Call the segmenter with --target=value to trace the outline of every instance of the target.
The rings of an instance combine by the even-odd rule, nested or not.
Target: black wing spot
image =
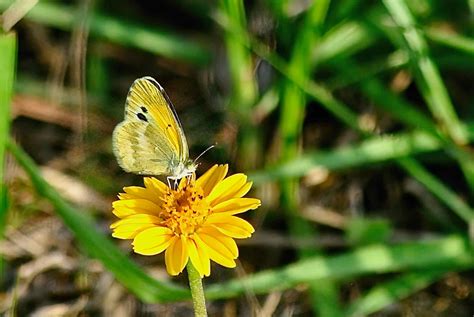
[[[138,113],[136,114],[138,118],[138,119],[144,121],[144,122],[148,122],[147,118],[146,117],[143,113]]]
[[[146,107],[142,106],[141,107],[140,109],[144,112],[142,113],[147,113],[148,111]]]
[[[168,123],[167,128],[171,128],[172,127],[170,123],[169,125]]]

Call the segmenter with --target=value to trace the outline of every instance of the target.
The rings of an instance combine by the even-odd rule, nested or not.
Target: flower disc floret
[[[193,235],[205,222],[208,216],[211,212],[211,207],[204,198],[204,194],[202,188],[196,186],[193,178],[187,181],[182,181],[177,189],[168,188],[163,198],[163,202],[159,214],[159,218],[162,219],[162,225],[171,229],[175,235],[180,236],[182,235],[187,236]]]

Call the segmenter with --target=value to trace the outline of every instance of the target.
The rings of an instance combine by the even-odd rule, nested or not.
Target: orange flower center
[[[187,236],[191,235],[198,230],[205,221],[211,210],[210,206],[204,198],[204,194],[202,189],[195,185],[195,181],[192,178],[183,184],[179,185],[177,189],[168,188],[163,200],[162,208],[159,215],[162,220],[161,224],[171,229],[175,234],[179,236],[183,235]]]

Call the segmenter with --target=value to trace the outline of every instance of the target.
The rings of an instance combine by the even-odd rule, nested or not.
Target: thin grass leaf
[[[443,202],[453,210],[458,216],[469,224],[474,224],[474,210],[467,205],[459,196],[430,173],[420,164],[414,160],[407,158],[398,160],[399,164],[406,170]]]
[[[260,97],[259,101],[255,104],[254,111],[254,121],[259,123],[265,118],[269,116],[272,112],[276,110],[279,104],[280,98],[278,91],[277,85],[275,85],[269,89]]]
[[[337,73],[334,77],[325,81],[325,83],[329,89],[333,91],[354,84],[358,84],[363,81],[370,79],[381,73],[400,68],[409,62],[409,57],[404,51],[398,50],[379,60],[372,61],[365,65],[359,66],[354,70],[350,70],[348,65],[346,63],[349,59],[338,59],[337,61],[329,63],[331,67],[335,68],[343,71]]]
[[[162,302],[189,299],[190,295],[188,291],[169,282],[159,281],[151,277],[141,268],[134,263],[115,246],[112,241],[99,231],[93,221],[87,214],[76,209],[68,203],[43,179],[34,163],[23,150],[13,143],[9,143],[8,148],[18,162],[26,171],[39,194],[48,199],[55,208],[55,210],[69,229],[73,232],[77,240],[89,255],[99,260],[116,278],[121,283],[133,293],[142,300],[146,302]]]
[[[449,47],[459,51],[470,55],[474,55],[474,39],[460,35],[456,33],[443,31],[437,28],[428,28],[423,30],[427,38],[435,43]]]
[[[439,131],[437,127],[431,119],[407,101],[397,95],[392,91],[385,87],[377,78],[372,77],[361,81],[358,86],[369,98],[374,101],[376,106],[391,114],[400,121],[412,127],[418,128],[427,132],[441,139],[445,139]],[[363,73],[363,70],[350,60],[346,59],[338,62],[335,66],[338,71],[344,74],[357,73]]]
[[[315,280],[326,279],[347,279],[374,273],[378,274],[414,270],[423,270],[428,267],[433,270],[438,269],[456,271],[469,269],[474,266],[473,250],[465,236],[454,235],[426,241],[416,241],[390,246],[380,244],[364,247],[339,255],[323,257],[315,257],[303,260],[279,269],[264,271],[245,278],[230,281],[225,283],[209,286],[206,293],[207,298],[213,299],[234,297],[245,292],[253,292],[257,294],[267,293],[272,291],[289,289]]]
[[[15,77],[16,65],[17,43],[17,38],[15,33],[12,32],[5,34],[0,33],[0,103],[0,180],[2,185],[4,181],[4,177],[6,146],[8,142],[10,133],[10,111]],[[2,194],[3,192],[3,185],[2,187]]]
[[[429,51],[428,46],[420,31],[416,28],[414,19],[409,9],[403,0],[384,0],[383,2],[402,33],[405,41],[406,47],[409,53],[414,66],[417,72],[417,84],[427,103],[433,115],[447,132],[455,142],[462,145],[467,143],[467,135],[460,122],[437,67],[429,55]]]
[[[180,36],[169,31],[152,27],[141,25],[129,21],[124,19],[114,18],[101,14],[94,14],[89,17],[90,21],[89,27],[91,36],[102,38],[122,45],[140,49],[155,54],[164,56],[173,59],[180,60],[199,65],[205,65],[210,61],[211,57],[210,51],[203,45]],[[74,26],[76,20],[77,8],[57,3],[40,1],[27,15],[25,18],[38,23],[68,31],[71,31]],[[0,11],[6,8],[13,2],[9,0],[0,0]]]
[[[330,0],[313,2],[305,14],[303,23],[296,28],[296,36],[292,50],[291,58],[288,64],[288,71],[303,83],[308,82],[313,71],[313,64],[311,58],[311,50],[320,39]],[[281,141],[281,159],[285,161],[299,156],[299,147],[306,107],[306,93],[291,80],[284,80],[281,90],[281,99],[279,129]],[[281,207],[285,210],[288,220],[290,235],[300,238],[309,237],[314,237],[316,233],[314,227],[307,221],[294,212],[299,209],[298,202],[298,180],[287,179],[280,184],[281,192],[280,196],[281,202]],[[339,299],[336,295],[336,286],[332,281],[326,280],[324,285],[317,283],[309,283],[311,300],[314,311],[320,316],[338,316],[342,314],[339,310]],[[299,250],[299,257],[304,258],[315,255],[319,252],[312,247]]]
[[[405,41],[408,52],[409,51],[416,73],[417,84],[433,115],[440,123],[443,130],[446,130],[455,143],[462,145],[468,143],[467,134],[455,111],[446,88],[442,80],[436,65],[432,60],[429,54],[428,46],[420,31],[416,29],[414,19],[404,0],[398,0],[390,1],[386,0],[384,3],[398,27],[401,28]],[[462,170],[472,192],[474,193],[474,163],[469,155],[463,155],[459,161]],[[454,154],[463,154],[455,149],[455,150]]]
[[[450,270],[431,270],[429,269],[405,274],[401,276],[380,284],[370,290],[360,298],[352,302],[344,315],[353,317],[360,316],[365,316],[374,313],[415,293],[425,288],[439,279]]]
[[[258,93],[254,73],[254,67],[250,50],[234,37],[245,35],[245,31],[241,31],[237,33],[231,32],[226,32],[225,36],[225,40],[231,77],[233,86],[231,108],[234,112],[247,121],[249,120],[249,111],[253,106],[257,98]],[[241,0],[226,0],[222,2],[222,10],[233,29],[238,30],[245,30],[246,26],[246,20],[244,4]]]
[[[380,42],[382,33],[378,28],[373,26],[373,21],[381,21],[384,17],[384,12],[380,6],[374,5],[368,11],[363,13],[362,20],[360,15],[355,19],[346,21],[346,16],[344,22],[339,23],[323,35],[320,42],[313,48],[312,55],[312,61],[317,65],[325,63],[337,62],[341,58],[347,58],[355,54]]]
[[[258,87],[255,79],[254,72],[255,67],[250,49],[241,43],[235,36],[246,36],[246,18],[244,4],[242,0],[226,0],[221,2],[221,11],[234,30],[238,30],[238,33],[230,32],[225,32],[225,39],[227,58],[229,64],[232,83],[232,93],[230,103],[230,108],[239,125],[239,150],[237,161],[240,167],[245,170],[255,168],[257,162],[261,156],[261,151],[259,130],[254,127],[251,120],[252,110],[258,98]]]
[[[327,32],[324,35],[318,43],[313,47],[311,54],[311,59],[314,64],[317,65],[323,64],[331,60],[350,56],[368,47],[376,41],[379,35],[369,26],[359,21],[349,21],[337,25]]]
[[[405,66],[409,63],[409,57],[405,51],[398,50],[381,59],[369,62],[365,64],[359,63],[358,67],[359,71],[354,71],[347,69],[342,73],[338,73],[333,77],[326,80],[325,81],[326,86],[332,91],[346,87],[354,84],[358,84],[363,81],[373,78],[377,75],[387,73],[393,70],[399,69]],[[449,70],[469,71],[474,70],[474,59],[468,55],[452,54],[444,54],[432,57],[440,67]],[[331,60],[328,64],[334,68],[339,67],[346,59],[339,59],[333,62]]]
[[[6,157],[6,148],[10,133],[10,111],[16,70],[17,38],[15,33],[11,32],[6,34],[0,33],[0,240],[3,239],[6,226],[9,207],[8,198],[8,192],[5,179]],[[3,257],[0,257],[0,280],[3,281],[3,266],[4,262]]]
[[[308,174],[313,170],[323,168],[333,171],[374,165],[408,156],[413,156],[424,153],[436,151],[442,148],[440,141],[425,132],[416,131],[411,133],[402,133],[389,136],[383,136],[373,137],[356,144],[329,151],[317,151],[305,153],[290,161],[266,168],[264,171],[257,171],[249,174],[249,177],[257,184],[264,182],[288,178],[302,177]]]

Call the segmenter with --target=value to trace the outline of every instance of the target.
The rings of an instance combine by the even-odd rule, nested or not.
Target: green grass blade
[[[345,313],[345,316],[365,316],[378,311],[411,295],[412,294],[425,288],[446,274],[448,270],[424,270],[405,274],[389,281],[376,286],[360,298],[351,303],[350,306]]]
[[[246,26],[246,21],[244,5],[241,0],[226,0],[222,2],[222,11],[232,26],[232,30],[242,30],[236,33],[234,32],[226,32],[225,36],[225,40],[229,62],[230,72],[233,86],[231,108],[233,111],[245,120],[249,121],[249,111],[256,101],[258,93],[254,73],[254,67],[250,50],[235,37],[240,36],[246,36],[245,30]]]
[[[90,18],[90,34],[122,45],[140,49],[155,54],[199,65],[205,65],[210,61],[211,57],[210,51],[202,45],[168,31],[154,27],[149,27],[130,22],[124,19],[117,19],[101,14],[93,14]],[[40,2],[24,17],[26,19],[49,26],[69,31],[73,29],[76,19],[77,9],[74,7],[63,5],[56,2]],[[4,10],[13,2],[9,0],[0,0],[0,10]]]
[[[1,197],[6,197],[6,191],[4,175],[6,159],[6,148],[10,135],[10,111],[15,77],[16,65],[17,43],[17,38],[15,32],[4,34],[0,32],[0,114],[0,193]],[[0,210],[1,218],[4,219],[3,214],[6,210]],[[0,205],[4,205],[3,201],[0,201]]]
[[[18,146],[13,143],[9,143],[8,146],[10,151],[29,176],[37,191],[44,197],[50,201],[55,208],[55,210],[67,226],[74,234],[77,240],[89,255],[101,261],[104,266],[116,277],[116,279],[142,300],[148,302],[160,302],[181,300],[190,298],[190,294],[187,290],[168,282],[160,281],[154,279],[148,275],[117,248],[110,239],[98,231],[92,219],[69,204],[42,178],[38,169],[32,160]]]
[[[247,25],[243,0],[226,0],[221,2],[221,13],[227,20],[236,32],[225,32],[225,39],[227,58],[229,64],[232,83],[232,93],[230,101],[230,109],[239,125],[239,132],[238,143],[239,153],[236,161],[241,169],[246,170],[254,168],[261,157],[260,153],[261,151],[259,130],[254,127],[251,120],[252,110],[258,98],[258,94],[257,83],[255,79],[254,72],[255,67],[251,50],[235,37],[246,36],[246,29]]]
[[[338,73],[333,77],[326,80],[325,83],[330,90],[340,89],[353,84],[358,84],[362,81],[370,79],[377,75],[382,74],[395,69],[399,69],[405,66],[409,63],[409,57],[405,51],[397,50],[389,55],[378,60],[372,61],[365,64],[359,63],[358,67],[359,71],[350,71],[347,69],[342,73]],[[436,63],[442,68],[449,70],[471,71],[474,70],[474,59],[470,56],[451,53],[447,54],[446,53],[438,56],[434,56]],[[339,59],[328,63],[331,67],[339,69],[341,62],[344,63],[343,59]]]
[[[463,144],[467,144],[467,135],[460,122],[437,67],[429,55],[428,46],[420,31],[416,28],[414,19],[404,0],[384,0],[383,3],[400,29],[405,40],[406,48],[408,50],[417,74],[417,84],[429,107],[433,115],[456,143]]]
[[[425,169],[423,166],[413,159],[406,158],[399,160],[399,164],[435,195],[455,212],[458,216],[469,224],[474,224],[474,211],[455,193]]]
[[[8,192],[5,178],[6,160],[6,148],[10,133],[10,112],[16,68],[17,42],[17,38],[15,32],[4,34],[0,32],[0,119],[0,240],[3,240],[8,214]],[[3,256],[0,259],[0,282],[3,282]]]
[[[358,85],[362,92],[374,101],[376,106],[391,114],[400,121],[412,127],[418,128],[427,132],[435,136],[442,137],[436,126],[430,118],[420,111],[413,105],[387,88],[376,78],[372,77],[361,81]],[[358,65],[347,59],[338,62],[335,66],[338,72],[348,75],[351,73],[363,73],[363,71]]]
[[[427,38],[435,43],[458,50],[458,51],[466,53],[470,55],[474,55],[474,39],[450,32],[450,33],[440,30],[437,28],[428,28],[424,30]]]
[[[304,19],[301,25],[298,25],[291,56],[288,66],[288,71],[302,83],[309,82],[313,69],[313,64],[311,58],[311,50],[320,40],[322,30],[330,0],[314,2],[305,13]],[[281,159],[285,161],[299,156],[299,147],[306,105],[306,93],[291,80],[284,80],[281,90],[281,99],[279,128],[281,140]],[[299,184],[298,180],[287,179],[280,184],[281,190],[281,206],[285,211],[288,219],[290,235],[300,238],[317,236],[314,227],[306,220],[297,215],[299,192],[298,188]],[[326,280],[324,285],[317,283],[309,283],[311,300],[314,311],[320,316],[339,316],[339,299],[336,295],[336,285],[331,280]],[[299,251],[299,255],[302,259],[319,253],[315,248],[306,248]]]
[[[410,133],[402,133],[390,136],[384,136],[374,137],[363,141],[358,144],[344,147],[329,151],[318,151],[306,153],[290,161],[267,168],[263,171],[257,171],[249,174],[249,176],[256,184],[279,179],[301,177],[318,168],[322,168],[330,170],[337,170],[353,168],[359,168],[363,166],[372,166],[375,164],[397,159],[408,156],[440,150],[442,147],[440,141],[429,134],[424,132],[417,131]]]
[[[363,23],[356,21],[349,21],[337,25],[323,35],[318,44],[313,47],[311,54],[311,59],[314,64],[317,65],[323,64],[331,60],[352,55],[366,48],[372,44],[377,40],[378,36],[370,27]]]
[[[358,84],[363,81],[370,79],[381,73],[404,66],[409,62],[409,57],[404,51],[398,50],[379,60],[372,61],[362,66],[357,65],[357,69],[353,71],[348,69],[349,65],[343,66],[350,59],[340,59],[330,64],[330,66],[343,71],[338,73],[332,78],[325,81],[326,85],[332,90],[339,89],[354,84]]]
[[[329,278],[334,279],[345,279],[374,273],[378,274],[411,270],[423,270],[429,267],[433,269],[443,269],[453,271],[472,268],[474,264],[472,248],[466,238],[455,235],[427,241],[415,241],[392,246],[382,245],[375,245],[359,248],[344,254],[326,257],[315,257],[298,262],[279,269],[265,271],[246,278],[231,281],[221,284],[209,286],[206,293],[208,298],[227,298],[236,296],[245,292],[253,292],[257,294],[266,293],[277,290],[292,288],[310,281]]]

